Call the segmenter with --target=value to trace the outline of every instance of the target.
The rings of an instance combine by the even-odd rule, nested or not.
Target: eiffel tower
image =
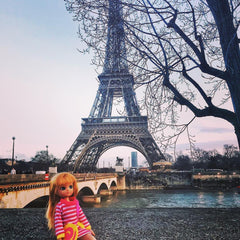
[[[124,39],[125,32],[123,26],[122,9],[119,0],[109,0],[108,33],[103,71],[98,77],[99,81],[99,85],[96,97],[88,118],[83,118],[81,126],[82,130],[64,157],[61,163],[70,163],[74,164],[73,172],[78,172],[95,171],[98,160],[103,153],[112,148],[118,146],[127,146],[133,148],[142,153],[148,162],[149,166],[152,167],[153,163],[165,159],[159,148],[148,130],[147,116],[141,116],[139,108],[133,88],[134,82],[133,76],[129,72],[127,61],[127,57]],[[123,99],[126,116],[112,116],[113,99]]]

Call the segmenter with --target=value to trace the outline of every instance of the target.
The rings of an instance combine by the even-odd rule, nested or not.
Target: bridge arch
[[[30,202],[22,208],[46,208],[48,204],[49,199],[49,195],[45,195],[47,196],[43,196],[36,199]]]
[[[98,194],[100,194],[101,190],[109,190],[109,189],[106,183],[102,183],[98,189]]]
[[[94,195],[94,194],[93,190],[89,187],[84,187],[81,189],[80,190],[78,193],[78,196],[89,195]]]
[[[18,191],[13,191],[5,193],[2,193],[3,196],[0,197],[0,208],[23,208],[29,204],[29,203],[34,201],[35,200],[40,197],[47,196],[49,195],[49,187],[47,186],[44,186],[36,188],[25,189]]]
[[[110,190],[115,191],[117,190],[117,185],[116,181],[113,180],[110,185]]]

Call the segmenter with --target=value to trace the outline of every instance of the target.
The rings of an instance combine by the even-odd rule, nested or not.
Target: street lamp
[[[13,142],[12,151],[12,167],[13,169],[14,161],[14,149],[15,137],[12,137]]]
[[[46,151],[47,163],[48,161],[48,145],[46,145]]]

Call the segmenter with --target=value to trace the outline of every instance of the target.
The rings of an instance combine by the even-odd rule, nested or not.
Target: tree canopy
[[[221,169],[227,171],[234,171],[239,170],[240,166],[240,162],[239,160],[240,154],[236,146],[225,144],[224,147],[223,155],[222,155],[215,150],[211,151],[207,151],[202,149],[195,149],[196,154],[195,155],[195,159],[191,158],[187,155],[180,154],[173,165],[174,168],[180,170],[203,169],[201,170],[214,169]]]
[[[84,49],[79,50],[83,52],[94,51],[95,55],[93,62],[98,67],[103,65],[107,37],[108,25],[109,3],[120,4],[122,13],[125,32],[125,42],[128,55],[127,59],[130,71],[135,75],[135,86],[144,88],[145,95],[142,102],[142,106],[146,111],[150,121],[150,126],[153,132],[158,134],[162,149],[166,148],[171,144],[175,144],[180,133],[188,130],[189,124],[197,117],[205,117],[210,116],[223,119],[230,123],[234,128],[238,142],[240,146],[240,53],[239,44],[240,4],[238,0],[200,0],[196,1],[184,0],[108,0],[100,0],[96,1],[90,0],[65,0],[67,10],[73,14],[73,19],[79,22],[79,37],[86,44]],[[181,111],[184,106],[192,112],[188,119],[182,119]],[[190,143],[191,138],[189,134]]]
[[[54,155],[48,153],[48,151],[42,150],[35,153],[37,154],[35,156],[31,158],[31,162],[40,163],[46,163],[52,166],[54,166],[58,160]]]

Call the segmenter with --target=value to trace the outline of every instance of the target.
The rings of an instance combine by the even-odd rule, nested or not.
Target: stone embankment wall
[[[180,172],[169,172],[163,173],[165,172],[155,174],[145,175],[127,175],[126,178],[126,188],[130,190],[136,189],[153,189],[174,188],[191,187],[192,180],[192,176],[191,172],[186,171],[182,171]]]
[[[152,189],[175,188],[220,188],[224,189],[234,188],[240,185],[240,174],[232,173],[226,174],[228,173],[221,173],[207,174],[209,173],[194,174],[190,171],[180,171],[176,172],[161,172],[156,174],[140,175],[126,175],[126,188],[130,190],[136,189]]]
[[[240,186],[240,174],[234,173],[224,173],[218,172],[220,173],[210,174],[204,173],[194,174],[192,177],[192,184],[194,187],[203,188],[223,188],[227,189],[230,188],[234,188],[238,186]]]

